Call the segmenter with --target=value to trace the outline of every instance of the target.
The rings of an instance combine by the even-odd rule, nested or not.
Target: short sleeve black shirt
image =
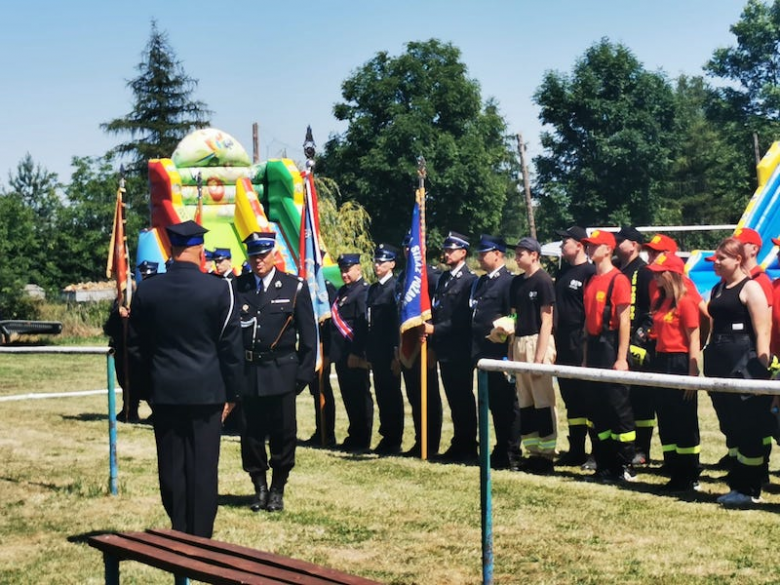
[[[594,273],[596,269],[594,265],[588,262],[577,265],[568,267],[558,277],[555,284],[557,323],[558,328],[570,330],[583,328],[585,320],[583,298],[584,286]]]
[[[515,336],[522,336],[538,334],[541,327],[541,307],[548,305],[554,305],[556,301],[555,288],[551,277],[543,269],[539,269],[531,276],[520,275],[514,278],[510,294],[512,308],[517,314],[517,320],[515,328]]]

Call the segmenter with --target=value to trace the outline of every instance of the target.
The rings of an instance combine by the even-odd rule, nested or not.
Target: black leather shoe
[[[283,495],[283,491],[275,488],[272,488],[269,494],[266,508],[265,509],[269,512],[278,512],[284,510]]]
[[[385,441],[383,438],[377,446],[373,451],[376,455],[396,455],[401,453],[401,444],[395,442]]]

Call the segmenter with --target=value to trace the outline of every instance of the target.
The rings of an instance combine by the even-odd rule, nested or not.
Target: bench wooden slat
[[[163,536],[211,550],[245,558],[254,561],[282,568],[291,568],[301,573],[327,580],[329,582],[340,585],[381,585],[379,582],[352,575],[330,568],[280,555],[273,554],[242,546],[204,538],[169,529],[149,529],[147,533]]]
[[[118,534],[108,534],[89,537],[88,542],[90,546],[124,560],[134,560],[166,571],[174,574],[188,577],[217,585],[233,585],[237,583],[249,585],[285,585],[282,582],[237,570],[221,567],[215,567],[204,562],[135,541]]]
[[[248,559],[242,555],[229,554],[215,551],[202,545],[191,544],[166,536],[143,532],[134,532],[130,533],[123,533],[124,537],[184,556],[202,561],[213,566],[231,567],[250,574],[271,578],[283,583],[294,585],[298,584],[311,585],[336,585],[340,582],[309,575],[286,566],[280,567],[272,563],[266,563]]]

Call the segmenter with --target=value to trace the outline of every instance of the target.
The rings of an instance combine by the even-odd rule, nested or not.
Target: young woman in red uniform
[[[744,378],[764,376],[768,365],[770,318],[769,306],[761,286],[750,277],[745,265],[744,244],[734,237],[722,241],[715,253],[715,266],[722,279],[712,290],[709,306],[712,323],[710,340],[704,354],[706,376]],[[728,432],[736,450],[736,461],[728,477],[730,492],[718,498],[718,502],[726,506],[742,507],[760,502],[761,487],[768,468],[767,440],[771,445],[771,436],[774,422],[770,410],[772,398],[768,396],[745,394],[725,394],[725,407],[718,412],[722,425]]]
[[[647,268],[653,272],[659,294],[650,302],[653,318],[652,328],[656,342],[655,354],[650,367],[657,373],[698,376],[700,351],[698,293],[689,291],[683,279],[684,262],[674,254],[661,254]],[[662,489],[672,492],[698,490],[700,442],[697,408],[697,393],[668,388],[657,388],[655,392],[659,431],[665,465],[670,474],[670,480]]]

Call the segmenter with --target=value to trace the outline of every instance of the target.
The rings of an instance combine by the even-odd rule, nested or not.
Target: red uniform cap
[[[658,273],[666,271],[675,272],[679,274],[684,274],[684,264],[683,260],[674,254],[661,254],[655,261],[647,267],[650,270]]]
[[[675,240],[668,236],[661,234],[656,234],[651,238],[649,242],[645,243],[644,247],[661,252],[668,252],[673,254],[677,252],[678,248]]]
[[[598,245],[605,244],[615,249],[616,241],[614,235],[610,232],[602,230],[594,230],[588,237],[581,240],[583,244],[589,244]]]
[[[754,244],[760,248],[762,245],[762,240],[759,234],[754,230],[750,228],[742,227],[744,228],[738,228],[734,233],[734,237],[744,244]]]
[[[704,260],[708,262],[713,262],[716,260],[716,256],[714,253],[713,255],[705,257]]]
[[[772,238],[771,240],[774,245],[779,246],[780,246],[780,239],[776,238]]]

